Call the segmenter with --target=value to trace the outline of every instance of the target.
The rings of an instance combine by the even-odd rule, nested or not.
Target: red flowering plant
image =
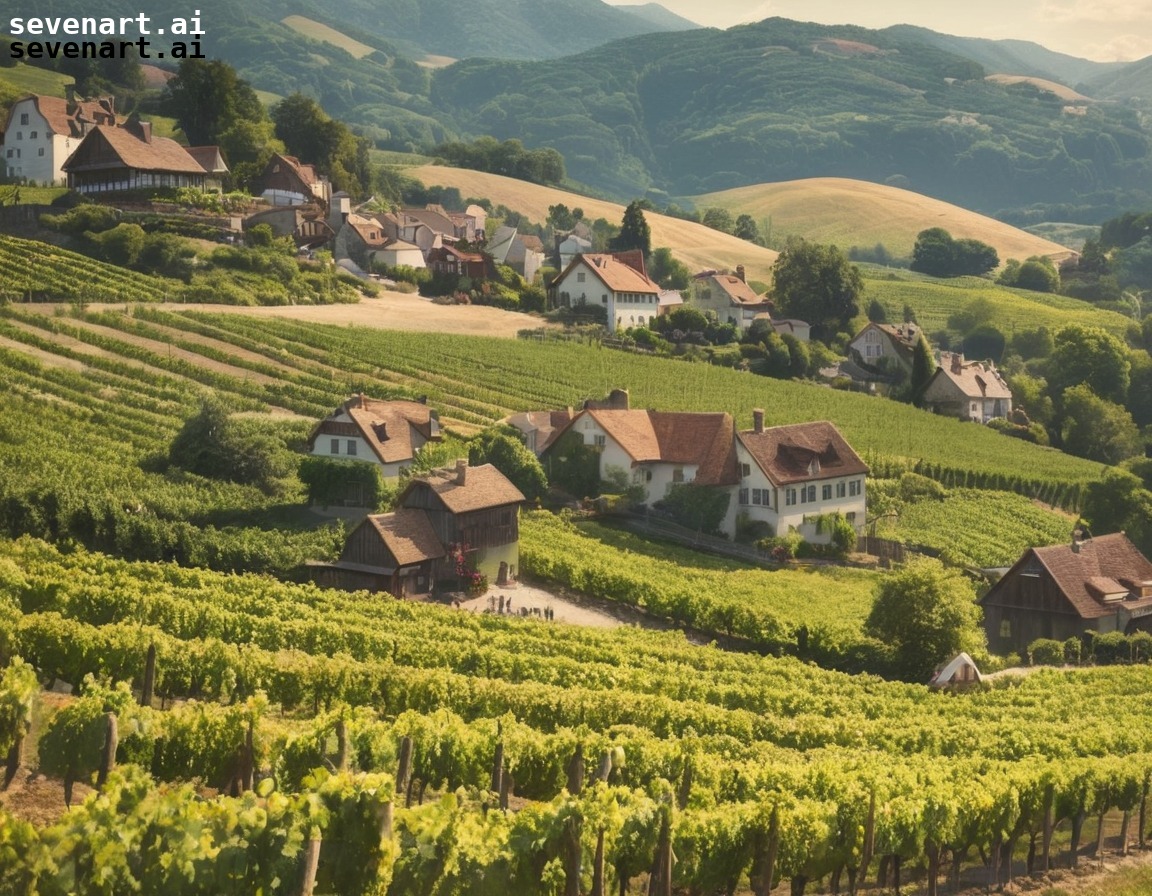
[[[470,566],[469,554],[474,550],[467,544],[462,542],[449,545],[449,556],[454,565],[456,575],[460,581],[461,587],[468,595],[473,597],[478,596],[486,592],[488,587],[487,577]]]

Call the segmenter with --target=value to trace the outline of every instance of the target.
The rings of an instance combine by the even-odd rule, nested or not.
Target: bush
[[[1065,643],[1050,639],[1037,639],[1027,646],[1027,654],[1030,665],[1058,666],[1065,664]]]

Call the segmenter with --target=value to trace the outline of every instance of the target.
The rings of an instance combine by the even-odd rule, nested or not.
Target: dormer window
[[[820,474],[821,470],[820,463],[818,458],[814,458],[808,465],[808,474],[811,476],[816,476]]]

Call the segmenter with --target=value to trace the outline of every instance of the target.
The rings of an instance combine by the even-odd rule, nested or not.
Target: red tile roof
[[[757,294],[745,281],[736,275],[715,273],[708,278],[725,294],[734,305],[742,306],[746,305],[757,306],[765,303],[765,299]]]
[[[737,436],[764,473],[777,485],[842,477],[868,473],[868,467],[831,422],[822,421],[765,428],[761,433],[754,430],[741,431]]]
[[[152,136],[150,142],[142,138],[139,131],[133,128],[98,125],[89,132],[62,167],[66,171],[87,171],[114,167],[117,163],[134,170],[193,174],[203,176],[206,170],[177,142],[168,138]]]
[[[228,169],[218,146],[212,145],[207,146],[187,147],[186,150],[208,174],[220,174],[227,173]]]
[[[735,485],[739,480],[734,444],[734,423],[730,414],[722,413],[663,412],[651,410],[607,410],[591,409],[584,411],[627,453],[634,463],[661,463],[695,465],[697,470],[694,482],[703,485]]]
[[[1152,597],[1103,603],[1103,594],[1130,590],[1143,586],[1152,588],[1152,565],[1122,532],[1087,539],[1079,544],[1079,551],[1073,551],[1071,543],[1033,548],[1030,552],[1049,572],[1052,579],[1082,618],[1095,618],[1112,614],[1121,606],[1127,609],[1152,605]],[[1017,566],[1028,559],[1027,553]]]
[[[89,100],[81,99],[73,102],[57,97],[28,94],[16,102],[32,99],[38,111],[44,118],[53,134],[77,137],[83,136],[85,125],[114,125],[118,122],[112,98]]]
[[[569,264],[568,268],[558,277],[556,282],[563,280],[576,265],[583,263],[613,292],[640,293],[658,295],[660,291],[659,286],[644,274],[612,254],[599,254],[590,253],[577,255]]]
[[[423,510],[402,508],[392,513],[368,516],[367,520],[379,535],[385,546],[395,559],[398,567],[413,565],[445,556],[446,551]]]
[[[399,463],[415,457],[414,432],[423,436],[425,440],[438,440],[440,436],[439,422],[431,408],[420,402],[405,400],[378,400],[359,395],[347,400],[332,416],[318,424],[308,439],[309,448],[314,447],[316,438],[322,435],[361,436],[383,464]],[[342,413],[350,417],[352,423],[336,420]]]
[[[934,375],[948,379],[966,397],[975,399],[984,398],[995,398],[1012,399],[1012,393],[1006,383],[992,364],[987,365],[978,361],[966,361],[962,354],[955,354],[944,352],[941,356],[940,363]]]
[[[500,471],[490,464],[466,468],[464,485],[458,484],[459,467],[443,468],[425,476],[413,478],[405,490],[405,494],[417,487],[426,487],[436,494],[451,513],[459,514],[525,502],[525,497]]]

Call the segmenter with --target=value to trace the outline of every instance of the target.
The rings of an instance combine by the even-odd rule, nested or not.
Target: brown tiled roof
[[[224,162],[218,146],[209,145],[207,146],[187,147],[186,150],[208,174],[228,173],[228,166]]]
[[[126,167],[135,170],[196,174],[202,176],[206,170],[179,144],[168,138],[153,136],[150,142],[143,139],[135,129],[100,125],[92,129],[62,167],[65,171],[97,170],[115,166],[115,162],[111,160],[80,164],[79,160],[84,158],[95,141],[102,141],[111,152],[112,156]]]
[[[436,534],[424,510],[402,508],[392,513],[368,516],[367,520],[374,528],[397,563],[398,568],[443,557],[446,551]]]
[[[372,247],[383,247],[386,242],[386,237],[382,229],[382,225],[373,219],[356,214],[350,214],[347,219],[347,223],[357,234],[363,242]]]
[[[765,474],[777,485],[863,474],[868,473],[868,468],[831,422],[822,421],[765,428],[760,434],[753,430],[741,431],[737,436]],[[818,472],[810,472],[814,460],[819,462]]]
[[[610,254],[578,254],[570,263],[568,267],[558,280],[562,280],[573,267],[582,262],[613,292],[641,293],[659,295],[660,287],[644,274]]]
[[[404,492],[423,486],[430,488],[440,499],[451,513],[458,514],[524,502],[524,496],[500,471],[490,464],[467,468],[464,486],[458,483],[458,469],[454,467],[438,470],[426,476],[414,478]]]
[[[934,375],[949,379],[966,397],[973,398],[1011,399],[1012,394],[1009,388],[993,365],[986,366],[978,361],[965,361],[962,355],[954,355],[950,353],[942,353],[940,363]]]
[[[664,412],[650,410],[605,410],[591,409],[586,411],[611,438],[637,463],[656,462],[697,465],[694,483],[705,485],[736,484],[739,480],[734,443],[734,423],[730,415],[724,412],[716,413]]]
[[[731,302],[736,305],[760,305],[766,301],[760,296],[743,280],[736,275],[715,273],[710,278],[714,284],[726,294]]]
[[[862,334],[871,328],[877,330],[887,337],[897,355],[910,363],[912,359],[915,347],[921,337],[922,331],[918,325],[909,323],[897,325],[893,325],[870,322],[853,338],[852,342],[858,340]]]
[[[1093,592],[1115,593],[1129,588],[1118,585],[1123,579],[1134,585],[1152,582],[1152,562],[1145,558],[1122,532],[1087,539],[1079,544],[1079,552],[1074,552],[1070,543],[1044,547],[1033,548],[1030,553],[1047,569],[1055,583],[1083,619],[1094,618],[1113,614],[1119,605],[1128,609],[1152,604],[1152,598],[1104,604]],[[1028,558],[1026,554],[1017,566]]]
[[[54,134],[77,137],[84,135],[82,123],[106,125],[115,125],[117,120],[111,98],[100,100],[78,100],[73,102],[57,97],[30,94],[20,98],[22,100],[33,99],[36,107]]]
[[[322,435],[352,436],[358,435],[365,439],[381,463],[388,464],[411,460],[415,455],[413,432],[420,433],[427,441],[440,439],[439,424],[431,408],[420,402],[404,400],[381,400],[360,396],[355,396],[346,402],[329,418],[319,423],[308,439],[309,448],[313,447],[317,438]],[[351,423],[334,419],[343,412],[351,418]]]
[[[520,235],[521,242],[525,248],[530,251],[542,252],[544,248],[542,240],[537,235]]]
[[[529,411],[507,416],[503,421],[525,433],[532,431],[537,432],[536,453],[538,454],[551,444],[560,432],[574,419],[574,415],[567,409],[557,410]]]

